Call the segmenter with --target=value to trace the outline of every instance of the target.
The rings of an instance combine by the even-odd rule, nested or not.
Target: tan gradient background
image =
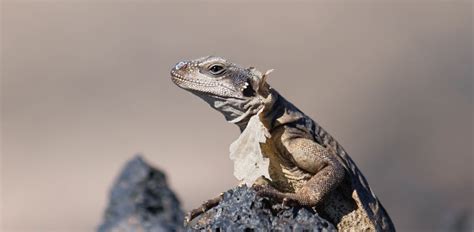
[[[119,1],[2,1],[2,71],[1,101],[2,115],[2,197],[3,231],[92,231],[100,223],[110,185],[125,161],[139,152],[167,173],[171,185],[178,194],[186,210],[238,183],[232,175],[233,166],[228,156],[228,145],[239,135],[237,127],[226,123],[220,114],[211,110],[204,102],[173,85],[169,78],[169,69],[180,60],[212,54],[224,56],[240,64],[265,69],[276,68],[269,82],[286,97],[319,122],[343,144],[364,173],[400,231],[432,231],[461,209],[473,206],[473,68],[473,35],[472,2],[437,1],[386,1],[269,3],[251,3]]]

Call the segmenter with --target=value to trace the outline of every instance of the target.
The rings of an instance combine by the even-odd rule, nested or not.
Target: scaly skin
[[[269,72],[262,74],[254,68],[242,68],[219,57],[212,56],[178,63],[171,71],[172,81],[182,88],[189,91],[205,100],[215,109],[221,112],[229,122],[235,123],[243,132],[249,119],[261,110],[260,119],[272,136],[261,147],[263,152],[270,160],[269,170],[271,181],[262,177],[254,186],[259,195],[269,197],[287,204],[316,207],[320,213],[334,223],[340,231],[396,231],[390,218],[377,198],[370,188],[365,178],[339,143],[321,127],[268,85],[266,78]],[[200,208],[191,212],[189,216],[189,220],[217,204],[220,198],[218,197],[207,202]]]

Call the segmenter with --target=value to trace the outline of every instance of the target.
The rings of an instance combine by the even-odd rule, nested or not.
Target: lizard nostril
[[[175,65],[175,70],[177,70],[182,69],[182,68],[187,66],[187,62],[183,61],[180,62]]]

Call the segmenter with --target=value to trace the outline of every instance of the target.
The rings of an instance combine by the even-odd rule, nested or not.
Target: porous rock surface
[[[168,187],[164,173],[146,163],[142,157],[136,156],[127,163],[116,180],[110,192],[108,206],[105,212],[102,224],[98,228],[98,232],[136,232],[187,231],[311,231],[337,231],[333,225],[321,217],[311,208],[293,207],[283,207],[267,198],[258,197],[253,189],[243,186],[236,187],[224,193],[223,200],[215,207],[193,220],[183,228],[184,214],[180,207],[180,203],[172,190]]]
[[[172,190],[168,187],[165,174],[145,162],[142,157],[136,156],[127,163],[116,180],[110,192],[109,203],[104,216],[103,222],[98,229],[99,232],[125,232],[141,231],[145,232],[178,231],[182,230],[184,214],[180,207],[180,203]]]
[[[224,193],[223,198],[220,204],[193,220],[186,225],[186,231],[193,231],[267,231],[337,231],[334,225],[319,216],[312,208],[296,207],[284,207],[280,204],[276,204],[268,199],[256,196],[256,192],[252,189],[245,186],[239,186]]]

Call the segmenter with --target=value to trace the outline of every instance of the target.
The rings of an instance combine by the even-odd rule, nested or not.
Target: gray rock
[[[140,156],[136,156],[127,163],[111,189],[108,206],[105,213],[103,222],[98,229],[99,232],[104,232],[115,231],[113,232],[125,231],[129,232],[136,231],[148,231],[152,232],[159,231],[178,231],[182,230],[183,218],[183,212],[180,207],[180,203],[172,190],[168,187],[165,174],[149,165]]]
[[[446,213],[444,217],[440,222],[440,231],[445,232],[449,232],[453,231],[460,232],[470,232],[474,231],[474,212],[472,208],[459,208],[455,209],[445,209]]]
[[[225,193],[222,200],[218,205],[191,222],[183,230],[183,212],[180,207],[179,201],[167,184],[164,173],[150,166],[140,156],[136,156],[127,163],[111,189],[109,202],[102,225],[98,228],[98,232],[107,232],[111,231],[118,232],[125,231],[129,232],[138,231],[147,232],[170,231],[199,231],[203,230],[210,231],[267,231],[271,230],[282,231],[336,231],[335,227],[316,213],[313,208],[295,207],[283,207],[267,198],[258,197],[253,189],[242,186],[233,188]]]
[[[243,186],[239,186],[224,193],[223,199],[220,204],[193,220],[185,226],[187,231],[203,230],[210,231],[270,231],[268,230],[278,231],[337,231],[335,227],[329,222],[318,215],[313,208],[297,207],[283,207],[279,204],[270,201],[269,199],[256,196],[256,192],[250,188]]]

